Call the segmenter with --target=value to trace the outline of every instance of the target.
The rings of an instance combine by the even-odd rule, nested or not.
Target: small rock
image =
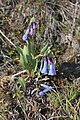
[[[57,77],[62,76],[64,78],[76,78],[80,77],[80,63],[69,62],[66,62],[62,63],[63,64],[59,67],[58,71],[58,75],[60,75]]]

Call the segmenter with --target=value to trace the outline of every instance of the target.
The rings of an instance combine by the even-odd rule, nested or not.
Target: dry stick
[[[40,54],[34,57],[36,58],[33,59],[38,59],[40,57],[44,57],[48,55],[51,51],[49,53],[41,54]]]
[[[17,76],[23,73],[27,72],[27,70],[22,70],[24,71],[21,71],[13,75],[12,76],[12,80],[14,80],[16,76]]]
[[[12,45],[16,48],[15,44],[12,42],[11,41],[11,40],[7,38],[1,30],[0,29],[0,34]]]
[[[68,118],[68,116],[55,116],[48,119],[49,120],[56,118],[58,119],[59,118]]]
[[[71,35],[73,36],[74,29],[75,27],[75,23],[77,14],[78,4],[78,0],[76,0],[75,8],[74,13],[73,22],[72,26]]]
[[[40,57],[47,56],[43,54],[41,54],[37,55],[34,59],[38,59]]]

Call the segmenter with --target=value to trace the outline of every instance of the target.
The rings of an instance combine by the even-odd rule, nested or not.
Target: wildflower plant
[[[33,50],[35,48],[33,46],[35,46],[31,43],[34,43],[30,41],[29,36],[29,35],[33,37],[37,26],[36,27],[37,23],[36,21],[35,23],[35,19],[33,16],[30,21],[29,25],[25,33],[22,38],[26,43],[23,48],[22,48],[18,46],[17,45],[17,50],[20,56],[20,62],[24,69],[28,70],[30,75],[31,74],[36,71],[37,71],[38,66],[37,68],[38,64],[38,59],[40,59],[40,58],[45,56],[50,53],[50,46],[49,48],[48,43],[42,48],[39,54],[35,56],[35,53],[37,53]],[[45,64],[44,62],[44,67],[46,67]],[[33,49],[31,48],[33,47]]]

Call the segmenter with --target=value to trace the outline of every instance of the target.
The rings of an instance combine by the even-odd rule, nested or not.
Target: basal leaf
[[[36,59],[36,62],[34,71],[36,72],[38,68],[38,59]]]
[[[16,48],[19,54],[23,54],[23,52],[22,47],[21,49],[18,45]]]
[[[29,47],[25,45],[24,44],[23,53],[26,58],[26,55],[30,55]]]
[[[24,55],[20,54],[20,62],[21,64],[24,68],[25,69],[29,70],[29,66],[28,63],[27,63],[25,58]]]

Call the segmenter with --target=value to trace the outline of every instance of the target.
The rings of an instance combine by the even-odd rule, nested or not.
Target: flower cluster
[[[51,76],[57,75],[56,74],[56,72],[54,64],[51,58],[50,60],[48,57],[48,60],[46,56],[43,60],[41,60],[40,72],[45,75],[47,74]]]
[[[28,27],[25,33],[22,38],[24,41],[28,40],[28,35],[30,34],[32,37],[34,34],[34,30],[35,32],[37,22],[31,22],[31,23]]]

